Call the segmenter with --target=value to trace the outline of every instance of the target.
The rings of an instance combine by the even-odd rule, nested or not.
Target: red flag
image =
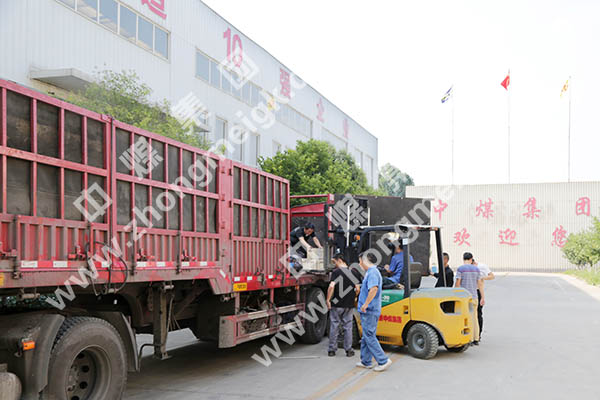
[[[510,71],[505,78],[501,83],[501,86],[508,90],[508,87],[510,83]]]

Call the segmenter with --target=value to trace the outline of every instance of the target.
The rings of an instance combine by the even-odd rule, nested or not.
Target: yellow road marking
[[[353,385],[333,398],[336,400],[341,400],[346,399],[360,390],[376,377],[380,374],[374,371],[361,378]],[[394,362],[402,356],[398,354],[395,354],[389,357]],[[385,370],[383,373],[385,374]]]
[[[360,373],[364,371],[364,369],[357,367],[355,367],[340,377],[331,382],[327,385],[322,388],[317,392],[306,398],[308,400],[313,400],[322,398],[326,394],[336,389],[347,380]]]

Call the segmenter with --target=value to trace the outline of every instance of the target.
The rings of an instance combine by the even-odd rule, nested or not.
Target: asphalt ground
[[[170,334],[168,346],[171,360],[159,361],[147,356],[142,359],[142,372],[129,375],[125,399],[155,400],[186,399],[363,399],[413,398],[436,399],[600,399],[600,290],[557,275],[500,274],[494,281],[486,282],[485,329],[480,346],[470,348],[463,354],[448,353],[443,347],[433,360],[413,359],[404,348],[383,347],[394,362],[388,371],[379,373],[354,367],[360,357],[347,358],[341,349],[335,357],[327,357],[327,339],[316,345],[281,344],[282,355],[267,368],[251,358],[263,345],[271,343],[266,339],[247,343],[232,349],[217,349],[214,345],[197,341],[189,330]],[[140,345],[151,340],[149,335],[139,335]],[[433,280],[427,279],[425,285],[431,285]]]

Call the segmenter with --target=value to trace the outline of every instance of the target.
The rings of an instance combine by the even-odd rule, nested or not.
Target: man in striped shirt
[[[473,345],[478,345],[480,337],[479,332],[478,313],[477,308],[478,302],[482,307],[485,303],[485,300],[483,282],[479,268],[473,264],[473,255],[469,252],[465,252],[463,256],[464,264],[457,269],[455,287],[460,287],[465,289],[471,294],[475,304],[474,319],[475,324]],[[478,288],[482,297],[478,300]]]

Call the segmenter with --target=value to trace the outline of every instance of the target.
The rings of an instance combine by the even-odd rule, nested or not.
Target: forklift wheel
[[[437,332],[431,326],[421,323],[417,323],[409,329],[407,337],[407,344],[409,352],[413,357],[421,359],[431,359],[437,354],[439,343]]]

